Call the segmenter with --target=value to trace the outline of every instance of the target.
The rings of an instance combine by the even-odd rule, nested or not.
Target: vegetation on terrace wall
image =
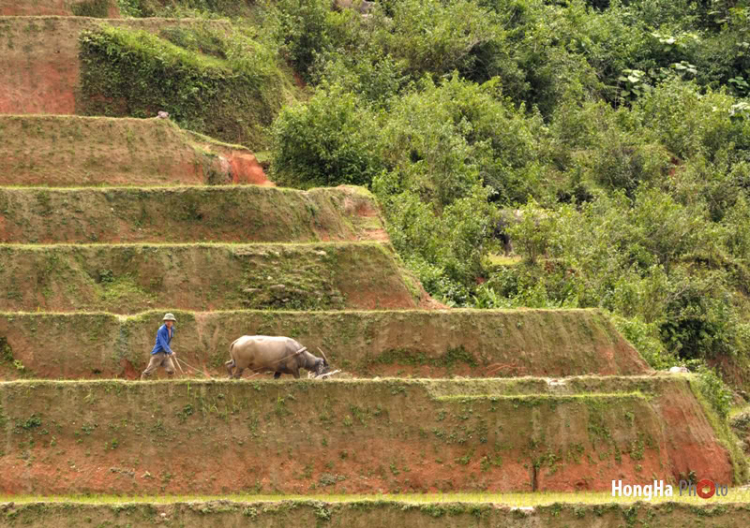
[[[118,116],[150,117],[163,110],[182,126],[234,143],[262,149],[267,143],[265,127],[269,125],[284,102],[291,98],[293,89],[287,75],[280,67],[275,53],[258,42],[250,28],[237,28],[228,32],[199,25],[189,28],[184,27],[163,29],[159,36],[140,31],[105,26],[99,29],[82,32],[80,39],[80,57],[82,61],[80,111],[87,114]]]
[[[4,223],[0,243],[151,242],[159,243],[180,242],[297,242],[370,240],[384,228],[379,216],[360,217],[357,210],[376,211],[374,197],[363,188],[347,187],[318,189],[306,192],[288,189],[253,186],[218,186],[214,187],[187,187],[140,189],[125,188],[87,189],[0,189],[0,210]]]
[[[176,502],[172,504],[152,503],[115,503],[47,502],[24,503],[17,501],[6,510],[9,526],[48,527],[62,517],[77,525],[84,525],[94,518],[106,526],[151,527],[164,512],[171,522],[198,528],[221,526],[230,527],[251,525],[263,528],[278,526],[281,521],[286,526],[328,526],[332,528],[407,526],[413,527],[454,528],[503,526],[509,528],[525,528],[542,525],[551,528],[600,526],[604,528],[648,524],[668,528],[680,528],[697,524],[707,528],[741,528],[745,526],[748,507],[742,504],[718,504],[699,508],[690,504],[671,503],[605,504],[569,504],[557,502],[552,504],[518,503],[529,510],[474,502],[453,502],[448,498],[444,501],[432,503],[411,502],[395,496],[376,500],[346,502],[290,499],[276,502],[240,502],[242,498],[236,500]]]
[[[672,428],[671,440],[691,445],[699,439],[707,453],[705,460],[689,461],[698,476],[724,482],[732,480],[732,459],[718,447],[718,440],[709,426],[695,414],[700,409],[682,380],[674,380],[649,398],[638,393],[560,395],[542,394],[432,397],[428,382],[400,380],[318,382],[310,380],[233,382],[185,380],[165,384],[106,381],[69,383],[36,380],[33,399],[28,399],[29,382],[3,383],[0,390],[7,417],[3,432],[9,439],[5,456],[0,458],[0,481],[5,489],[43,494],[59,489],[60,481],[46,475],[49,465],[73,461],[80,470],[64,481],[65,491],[75,493],[215,493],[229,484],[233,489],[311,494],[373,492],[377,490],[422,492],[430,490],[521,491],[574,489],[574,482],[585,478],[589,490],[608,490],[615,475],[625,475],[634,483],[650,483],[656,473],[671,481],[674,471],[684,467],[688,457],[671,449],[662,429],[668,399],[682,398],[675,413],[694,418],[690,424]],[[154,446],[169,442],[183,454],[181,470],[166,479],[163,473],[173,467]],[[19,475],[9,470],[30,444],[38,454]],[[86,477],[101,466],[134,470],[138,474],[124,479],[120,471],[103,471],[100,480]],[[226,475],[225,465],[244,464],[253,470]],[[209,458],[220,449],[222,465]],[[290,457],[289,452],[307,452],[307,457]],[[154,478],[142,477],[146,469]],[[160,405],[147,405],[156,398]]]
[[[287,335],[298,340],[311,351],[323,350],[333,366],[357,377],[398,376],[441,377],[456,375],[478,377],[548,376],[553,377],[591,374],[633,376],[651,373],[642,359],[619,335],[604,314],[591,310],[488,310],[479,312],[475,310],[339,311],[248,310],[196,313],[171,309],[179,322],[180,356],[194,367],[224,376],[229,346],[240,334]],[[40,378],[56,379],[132,377],[147,365],[143,351],[153,348],[153,333],[161,323],[163,312],[151,311],[125,318],[111,314],[0,313],[0,377],[14,379],[31,370]],[[19,360],[26,368],[22,372],[12,367]],[[41,356],[35,352],[43,347],[48,354]],[[115,272],[107,276],[122,283]],[[136,369],[127,373],[127,362]]]
[[[246,16],[252,13],[252,8],[256,2],[252,0],[117,0],[121,12],[124,16],[137,17],[153,17],[158,16],[163,17],[187,15],[191,16],[202,15]]]
[[[747,33],[750,11],[746,1],[631,1],[550,3],[541,1],[405,0],[378,2],[370,17],[331,12],[325,0],[301,3],[288,0],[267,8],[266,21],[278,32],[279,43],[316,89],[306,104],[287,106],[274,124],[273,173],[281,183],[303,187],[349,181],[370,185],[383,205],[393,243],[430,293],[453,305],[487,307],[602,307],[617,315],[621,327],[655,367],[707,363],[720,367],[726,379],[737,385],[747,384],[750,349],[748,262],[750,258],[750,101],[750,38]],[[512,238],[517,258],[494,264],[502,230]]]
[[[420,292],[411,288],[411,279],[400,266],[391,247],[382,244],[361,242],[322,244],[185,244],[168,246],[115,244],[31,246],[27,245],[0,245],[3,265],[0,269],[0,282],[3,294],[0,298],[0,309],[8,311],[58,311],[101,310],[122,313],[134,313],[157,306],[191,310],[234,309],[244,308],[310,310],[358,308],[415,308]]]
[[[80,16],[100,18],[105,18],[109,15],[110,7],[113,4],[113,0],[88,0],[76,3],[71,5],[71,10],[75,16]]]

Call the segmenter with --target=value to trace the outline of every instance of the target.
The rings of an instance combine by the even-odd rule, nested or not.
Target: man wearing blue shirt
[[[170,343],[174,335],[174,323],[177,321],[172,313],[167,313],[163,319],[164,323],[159,329],[157,333],[155,346],[152,351],[150,361],[147,367],[143,372],[140,379],[143,380],[150,376],[158,367],[164,367],[167,373],[171,378],[174,373],[174,368],[173,359],[177,355],[170,349]]]

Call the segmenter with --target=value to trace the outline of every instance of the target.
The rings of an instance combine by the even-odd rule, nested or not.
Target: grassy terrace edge
[[[132,313],[159,308],[197,310],[238,309],[242,308],[312,310],[354,308],[416,308],[422,294],[419,284],[406,270],[390,244],[371,242],[321,243],[206,244],[82,244],[36,245],[8,244],[0,245],[0,290],[6,293],[0,297],[0,311],[56,311],[71,312],[98,310]]]
[[[582,499],[579,494],[536,494],[528,497],[517,496],[510,498],[489,495],[478,497],[463,495],[435,497],[377,496],[370,498],[354,496],[316,500],[268,498],[264,500],[251,496],[241,499],[181,502],[158,498],[124,502],[115,501],[100,503],[85,501],[27,501],[22,498],[12,504],[0,504],[4,514],[0,519],[0,526],[50,526],[61,517],[67,522],[78,520],[82,526],[94,518],[108,526],[139,527],[165,522],[187,523],[194,527],[243,526],[250,522],[255,526],[278,526],[281,521],[285,526],[382,527],[396,526],[453,528],[503,526],[514,528],[543,526],[557,528],[595,525],[602,528],[643,525],[680,528],[691,525],[728,528],[743,527],[750,509],[746,502],[704,501],[615,501],[610,497],[599,495],[593,501]]]
[[[118,118],[65,115],[15,115],[0,115],[0,184],[8,186],[42,186],[46,188],[63,188],[79,186],[104,186],[108,185],[151,186],[181,184],[257,183],[259,165],[251,152],[242,146],[225,143],[179,127],[173,121],[155,118]]]
[[[652,372],[637,352],[618,332],[604,313],[594,309],[560,310],[323,310],[312,312],[281,310],[249,310],[202,312],[179,311],[171,308],[178,320],[176,345],[184,361],[213,375],[226,376],[223,364],[228,358],[228,347],[237,337],[247,334],[287,335],[296,338],[311,351],[324,350],[332,364],[358,376],[391,376],[442,377],[448,375],[469,375],[474,377],[571,376],[589,373],[604,375],[634,375]],[[32,313],[0,312],[0,344],[5,352],[0,357],[0,378],[95,378],[132,377],[143,367],[164,312],[153,310],[125,317],[109,313]],[[42,356],[37,352],[43,348],[49,353]],[[24,369],[14,367],[17,360]]]
[[[159,186],[143,188],[123,187],[74,188],[0,187],[0,243],[16,245],[44,244],[171,243],[217,242],[246,243],[301,243],[349,240],[386,239],[384,227],[373,195],[363,188],[344,186],[306,191],[249,185],[213,186]]]

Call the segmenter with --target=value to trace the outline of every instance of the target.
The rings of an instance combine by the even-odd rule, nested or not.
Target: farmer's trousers
[[[159,352],[155,354],[152,354],[148,365],[141,375],[141,381],[152,375],[151,374],[159,367],[164,367],[169,375],[173,375],[175,371],[173,361],[171,355],[168,355],[164,352]]]

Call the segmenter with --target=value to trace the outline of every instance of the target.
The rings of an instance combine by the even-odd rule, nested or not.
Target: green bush
[[[286,107],[274,124],[273,175],[280,182],[290,186],[305,187],[345,184],[368,185],[381,169],[382,165],[377,155],[376,146],[378,125],[375,116],[351,93],[333,86],[318,91],[308,103]]]
[[[405,61],[408,71],[420,77],[423,72],[428,72],[438,75],[447,74],[453,71],[472,72],[481,66],[478,62],[478,55],[483,47],[502,39],[502,26],[496,14],[481,7],[477,3],[467,0],[403,0],[390,4],[390,22],[386,30],[379,31],[374,40],[388,53]]]
[[[480,85],[464,81],[455,75],[438,85],[426,78],[415,88],[392,104],[381,133],[381,153],[389,169],[398,174],[404,185],[440,207],[464,196],[474,184],[481,181],[492,191],[491,199],[502,204],[523,201],[540,190],[540,175],[535,162],[539,155],[533,136],[541,133],[542,123],[538,115],[526,116],[524,107],[517,108],[503,97],[497,82],[491,82]]]
[[[179,15],[187,12],[192,15],[196,12],[201,12],[229,16],[247,16],[251,14],[256,0],[117,0],[122,14],[133,17],[153,17],[157,16],[164,17]]]
[[[307,103],[287,108],[274,125],[273,170],[281,183],[304,187],[352,182],[371,186],[381,203],[393,245],[429,291],[448,304],[487,307],[597,307],[613,313],[621,329],[654,368],[665,368],[679,361],[720,365],[727,379],[744,384],[745,375],[727,371],[747,364],[750,304],[750,205],[750,103],[740,98],[750,95],[750,40],[746,36],[750,10],[745,2],[706,2],[654,0],[548,2],[544,0],[404,0],[379,2],[368,18],[352,10],[331,11],[328,2],[288,0],[264,8],[269,31],[310,83],[313,94]],[[516,255],[497,260],[501,238],[510,235]]]
[[[713,409],[723,418],[727,418],[733,402],[733,395],[731,391],[717,374],[715,371],[702,365],[699,369],[698,387],[701,393],[706,399]]]
[[[628,319],[620,317],[615,317],[614,321],[617,328],[630,343],[639,351],[650,367],[659,370],[667,369],[678,364],[678,358],[667,351],[659,336],[659,330],[656,324],[649,324],[637,319]]]
[[[297,70],[307,77],[317,58],[330,52],[344,43],[352,30],[356,32],[356,28],[347,29],[348,24],[358,25],[356,15],[351,11],[336,12],[331,10],[331,0],[280,0],[274,4],[275,8],[267,19],[277,41]]]
[[[109,16],[109,10],[110,6],[114,0],[87,0],[87,1],[75,3],[71,5],[71,10],[75,16],[79,16],[101,18],[105,18]]]
[[[187,47],[182,47],[150,33],[106,26],[82,33],[80,38],[82,67],[79,111],[86,114],[117,116],[153,117],[159,110],[166,110],[179,125],[234,143],[239,143],[254,147],[264,147],[268,141],[266,129],[291,93],[290,84],[278,66],[274,55],[241,31],[226,31],[199,26],[168,30],[165,36]],[[201,53],[208,48],[212,54]]]
[[[635,106],[634,111],[642,120],[644,131],[656,138],[674,155],[683,160],[700,154],[713,162],[722,150],[731,144],[735,151],[747,152],[750,147],[750,120],[742,113],[736,113],[734,108],[737,101],[727,94],[709,91],[703,94],[696,84],[670,80],[650,92]]]

